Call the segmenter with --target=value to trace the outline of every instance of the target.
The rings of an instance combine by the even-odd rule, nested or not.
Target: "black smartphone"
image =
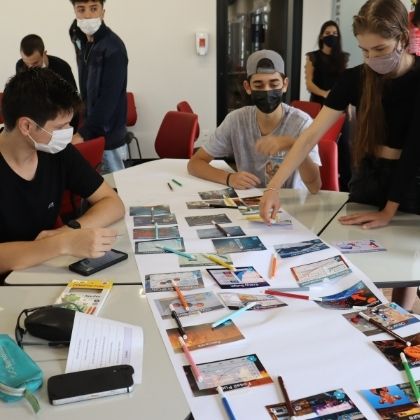
[[[133,366],[128,365],[115,365],[117,366],[106,367],[58,375],[49,378],[47,384],[47,388],[49,400],[52,405],[60,405],[80,401],[131,392],[134,384],[132,376],[134,372]]]
[[[109,250],[111,251],[106,252],[104,256],[97,258],[86,258],[78,261],[69,265],[69,269],[75,272],[84,276],[88,276],[117,263],[128,258],[128,254],[114,249]]]

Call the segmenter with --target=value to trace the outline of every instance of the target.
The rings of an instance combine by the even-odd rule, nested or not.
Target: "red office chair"
[[[335,123],[328,129],[326,133],[322,136],[320,141],[331,141],[337,143],[339,138],[340,137],[342,128],[345,121],[346,115],[343,113]]]
[[[82,143],[76,144],[75,146],[86,160],[87,160],[94,169],[99,170],[101,165],[105,146],[105,137],[99,137],[94,139],[85,141]],[[74,194],[67,190],[63,194],[60,210],[60,217],[65,220],[77,217],[81,214],[82,202],[81,197]]]
[[[321,189],[324,190],[335,191],[339,191],[338,160],[338,150],[337,143],[330,141],[324,141],[326,140],[318,142],[318,148],[321,161],[322,165],[320,168],[320,173],[322,184]]]
[[[193,153],[193,149],[198,123],[198,118],[196,114],[173,111],[169,111],[164,117],[159,129],[155,142],[155,149],[160,158],[177,158],[181,159],[190,158]]]
[[[127,118],[126,123],[127,127],[131,127],[135,125],[137,121],[137,111],[133,92],[127,92]],[[126,143],[128,147],[129,158],[128,163],[126,160],[126,166],[131,166],[135,163],[136,159],[133,159],[130,148],[130,145],[134,139],[137,148],[138,154],[138,160],[142,158],[138,139],[133,132],[129,131],[126,136]]]
[[[177,104],[177,111],[182,112],[190,113],[194,114],[194,112],[191,107],[189,103],[186,101],[182,101]],[[197,124],[197,128],[195,140],[197,140],[200,134],[200,128],[198,122]]]
[[[295,108],[299,109],[305,112],[309,115],[314,119],[318,114],[322,108],[321,104],[315,102],[296,100],[291,101],[291,106]]]

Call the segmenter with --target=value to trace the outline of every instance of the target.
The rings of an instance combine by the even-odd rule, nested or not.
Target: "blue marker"
[[[229,419],[230,420],[236,420],[236,418],[223,391],[220,385],[219,387],[218,385],[217,390],[218,392],[224,407],[226,412]]]
[[[196,257],[188,253],[180,251],[170,247],[156,245],[156,247],[161,249],[167,252],[173,253],[187,258],[190,260],[196,260]]]
[[[245,306],[234,312],[228,315],[212,324],[212,328],[215,328],[228,321],[238,316],[243,313],[257,304],[257,302],[255,301],[249,303]]]

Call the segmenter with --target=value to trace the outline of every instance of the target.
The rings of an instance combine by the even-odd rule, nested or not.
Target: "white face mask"
[[[51,138],[48,144],[38,143],[28,134],[29,137],[33,142],[36,150],[41,151],[47,153],[55,154],[65,149],[66,146],[72,141],[73,133],[73,126],[65,129],[55,130],[51,133],[43,128],[37,124],[37,126],[47,133],[51,135]]]
[[[90,36],[97,32],[97,31],[100,27],[102,22],[101,18],[93,18],[89,19],[77,19],[77,25],[81,30],[83,32],[87,35]]]

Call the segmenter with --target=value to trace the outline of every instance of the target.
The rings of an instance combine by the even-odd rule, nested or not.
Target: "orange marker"
[[[174,289],[177,294],[179,300],[186,311],[189,311],[189,307],[188,303],[185,298],[185,297],[178,286],[174,280],[171,280],[172,285]]]
[[[274,278],[276,274],[277,268],[278,263],[276,253],[273,253],[271,258],[270,269],[270,270],[269,274],[270,278]]]

